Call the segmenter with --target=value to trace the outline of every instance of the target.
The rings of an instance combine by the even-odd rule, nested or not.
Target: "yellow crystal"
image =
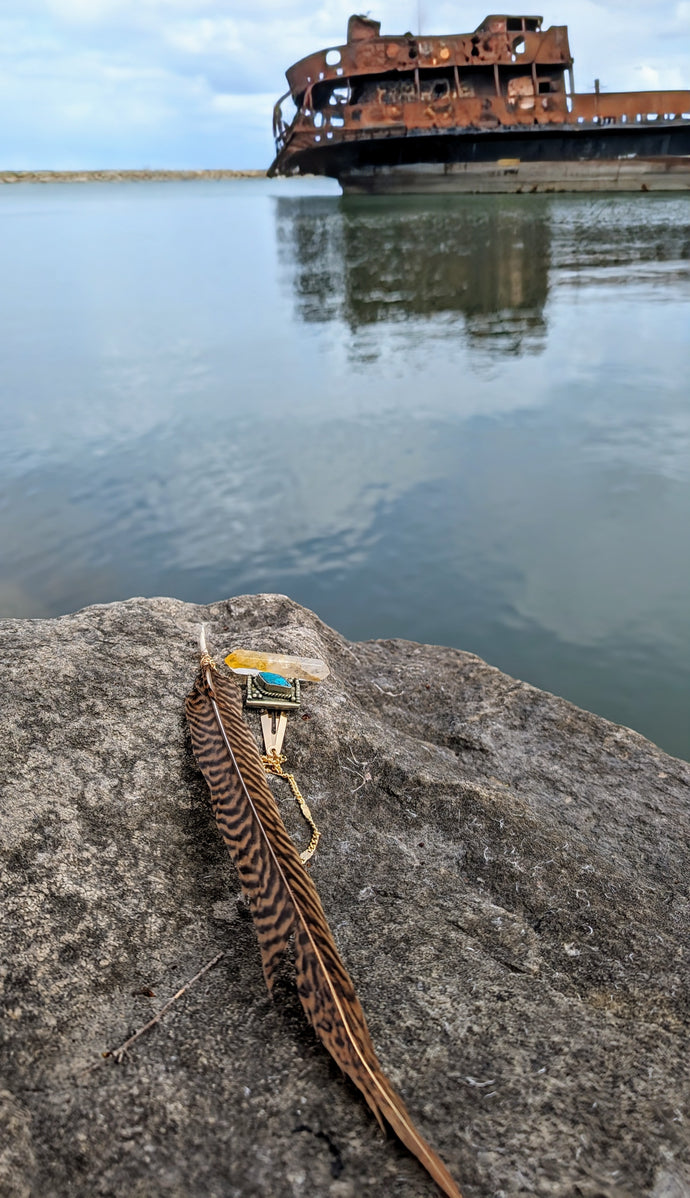
[[[329,673],[329,669],[323,660],[306,658],[282,654],[240,649],[236,649],[225,658],[226,665],[232,670],[254,670],[262,672],[271,672],[282,675],[286,678],[316,682],[325,679]]]

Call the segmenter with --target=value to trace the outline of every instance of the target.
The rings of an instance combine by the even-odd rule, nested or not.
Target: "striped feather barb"
[[[326,1049],[361,1092],[381,1124],[385,1120],[449,1198],[461,1198],[460,1191],[441,1160],[415,1128],[404,1105],[381,1069],[354,986],[340,957],[314,885],[286,829],[269,788],[257,746],[243,718],[240,688],[232,678],[220,673],[208,655],[202,630],[201,668],[185,706],[195,756],[207,782],[218,827],[234,861],[255,922],[266,983],[270,992],[289,941],[293,941],[297,990],[306,1015]]]

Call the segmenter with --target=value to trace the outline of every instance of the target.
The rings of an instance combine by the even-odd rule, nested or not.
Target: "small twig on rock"
[[[215,966],[225,953],[220,952],[180,989],[171,998],[152,1019],[116,1048],[102,1053],[103,1058],[113,1057],[119,1064],[125,1053],[134,1042],[146,1032],[158,1023],[172,1005],[197,981],[214,966]]]

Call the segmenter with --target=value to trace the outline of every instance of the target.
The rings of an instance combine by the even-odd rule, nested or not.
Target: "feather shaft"
[[[416,1129],[404,1105],[381,1069],[354,986],[339,954],[317,892],[284,825],[267,781],[256,743],[243,718],[239,688],[233,679],[220,674],[208,654],[203,630],[200,638],[201,669],[186,705],[194,753],[207,782],[218,827],[234,861],[255,922],[266,983],[270,992],[282,957],[293,936],[297,990],[306,1015],[329,1053],[362,1093],[381,1125],[384,1119],[432,1177],[447,1198],[461,1198],[460,1191],[442,1161]]]

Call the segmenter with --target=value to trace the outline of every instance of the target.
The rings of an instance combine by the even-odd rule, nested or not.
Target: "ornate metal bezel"
[[[300,693],[300,683],[299,679],[288,680],[290,688],[289,695],[280,696],[268,694],[260,689],[252,675],[247,675],[246,707],[251,708],[270,710],[296,710],[300,705],[301,700]]]

